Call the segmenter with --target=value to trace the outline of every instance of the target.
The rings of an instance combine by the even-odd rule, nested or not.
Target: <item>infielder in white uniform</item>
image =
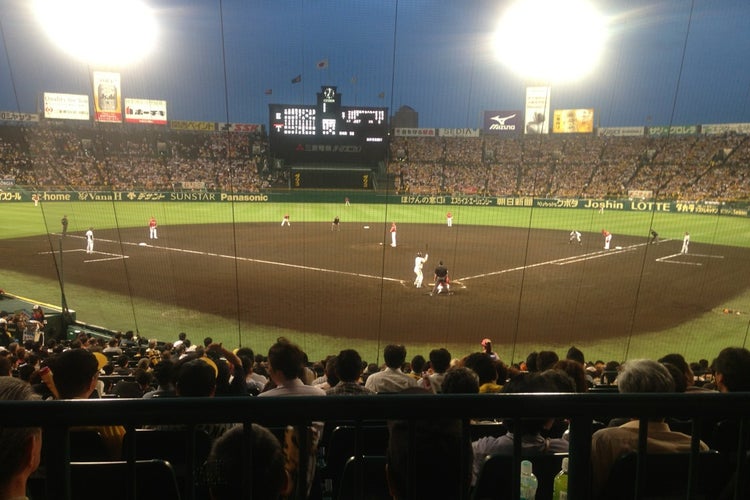
[[[397,227],[395,222],[392,222],[391,229],[390,227],[391,241],[391,247],[396,247],[397,245],[396,232],[397,234]]]
[[[423,265],[428,259],[428,254],[425,254],[423,257],[421,252],[418,252],[415,258],[414,265],[414,271],[416,275],[415,279],[414,284],[416,288],[421,288],[423,281]]]
[[[682,247],[681,250],[681,254],[687,254],[690,241],[690,237],[689,232],[685,232],[684,234]]]
[[[574,230],[570,232],[569,244],[574,242],[575,241],[580,245],[582,245],[581,234],[581,233],[575,230]]]
[[[92,227],[87,230],[85,234],[86,238],[86,253],[89,254],[93,253],[94,249],[94,240],[93,229]]]

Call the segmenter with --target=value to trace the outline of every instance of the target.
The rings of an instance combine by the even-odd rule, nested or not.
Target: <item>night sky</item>
[[[155,11],[159,32],[156,49],[140,63],[125,68],[83,63],[62,52],[42,33],[25,0],[0,0],[0,111],[36,112],[42,91],[91,95],[91,75],[94,70],[120,71],[124,97],[168,100],[168,119],[268,124],[268,103],[313,104],[321,85],[336,85],[343,96],[342,105],[385,106],[392,112],[405,105],[417,110],[421,127],[480,127],[482,110],[522,110],[526,86],[543,83],[528,81],[514,74],[495,56],[491,41],[507,1],[467,0],[143,0]],[[618,126],[750,122],[750,0],[597,0],[594,5],[609,19],[609,35],[600,64],[583,82],[552,85],[551,109],[594,108],[598,126]],[[529,24],[529,37],[540,37],[552,45],[565,36],[589,43],[587,26],[574,23],[546,31]],[[134,30],[114,17],[89,26],[91,44],[110,37],[134,37]],[[507,40],[520,48],[525,39]],[[300,74],[300,83],[291,83]]]

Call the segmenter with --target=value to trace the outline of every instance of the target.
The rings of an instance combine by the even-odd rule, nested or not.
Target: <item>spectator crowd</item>
[[[456,195],[623,198],[631,191],[651,191],[656,198],[692,201],[747,201],[750,183],[745,167],[750,159],[750,136],[743,134],[729,133],[713,135],[690,135],[617,137],[582,134],[562,135],[451,137],[391,137],[386,186],[400,193],[420,195]],[[288,187],[289,168],[276,162],[263,133],[217,131],[211,132],[183,131],[142,126],[74,125],[46,120],[35,125],[0,125],[0,178],[13,179],[15,183],[36,189],[175,190],[196,183],[205,189],[229,192],[255,192],[265,189]]]
[[[215,397],[365,396],[379,394],[423,394],[580,393],[599,391],[627,393],[721,393],[750,391],[750,350],[731,346],[718,353],[712,363],[705,359],[688,362],[680,353],[668,353],[657,360],[643,359],[620,361],[587,360],[581,350],[572,345],[562,357],[555,351],[531,352],[522,363],[505,364],[493,350],[491,339],[483,338],[477,351],[458,358],[442,347],[408,358],[406,346],[391,344],[384,347],[382,367],[363,359],[355,349],[345,348],[318,361],[310,361],[302,348],[282,337],[261,354],[246,346],[230,350],[208,338],[193,343],[183,331],[173,342],[141,339],[131,331],[105,339],[81,332],[74,341],[22,341],[8,335],[0,352],[0,399],[210,398]],[[556,417],[515,421],[499,415],[473,421],[481,429],[493,428],[465,440],[460,423],[444,419],[417,420],[415,438],[405,422],[388,421],[389,438],[382,451],[388,464],[385,475],[393,498],[409,498],[406,451],[409,442],[441,454],[446,462],[439,466],[427,460],[425,474],[410,475],[427,498],[447,491],[468,492],[481,476],[485,457],[492,455],[514,455],[515,436],[520,434],[522,455],[535,456],[568,452],[570,432],[567,419]],[[281,498],[308,473],[314,486],[316,458],[327,444],[325,427],[313,428],[311,471],[291,470],[283,439],[261,426],[253,424],[254,446],[258,446],[254,467],[269,480],[256,482],[262,498]],[[242,424],[208,423],[197,426],[213,441],[213,450],[207,458],[204,481],[217,498],[236,498],[242,486],[241,463]],[[618,456],[638,448],[641,421],[625,415],[610,415],[598,422],[591,443],[592,497],[605,497],[609,473]],[[20,493],[17,485],[25,482],[39,463],[40,435],[36,429],[7,429],[0,426],[0,447],[6,475],[0,478],[0,491]],[[647,450],[651,453],[688,453],[692,445],[689,427],[679,420],[661,417],[648,419]],[[70,431],[94,430],[103,437],[112,460],[121,459],[125,429],[115,424],[110,426],[80,427]],[[712,440],[712,433],[705,433],[698,444],[701,451],[716,449],[731,456],[737,449],[724,449],[726,442]],[[144,426],[153,429],[175,429],[180,427],[160,424]],[[310,497],[320,493],[310,486]]]

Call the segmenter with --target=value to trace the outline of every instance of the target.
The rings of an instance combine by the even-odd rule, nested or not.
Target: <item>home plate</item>
[[[143,242],[141,242],[137,245],[142,246],[148,246],[147,243]]]
[[[369,225],[365,225],[364,227],[363,225],[363,229],[370,229],[370,226]]]

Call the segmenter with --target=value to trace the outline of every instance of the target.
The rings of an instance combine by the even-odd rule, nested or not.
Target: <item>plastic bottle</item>
[[[527,460],[523,460],[521,463],[520,492],[520,500],[535,500],[536,491],[538,486],[538,481],[532,470],[532,463]]]
[[[567,500],[568,496],[567,494],[568,484],[568,457],[564,457],[562,460],[562,464],[560,472],[555,476],[553,486],[553,500]]]

